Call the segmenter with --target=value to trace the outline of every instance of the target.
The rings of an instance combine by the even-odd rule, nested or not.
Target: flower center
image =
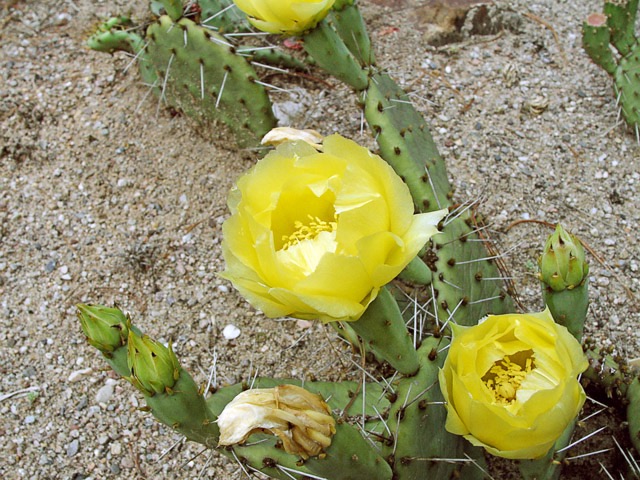
[[[496,362],[482,378],[483,381],[492,393],[496,403],[504,405],[510,405],[515,401],[517,391],[520,386],[526,377],[535,367],[534,359],[532,350],[519,352],[510,356],[506,356]]]
[[[322,232],[334,232],[337,228],[337,222],[334,221],[330,222],[325,221],[319,218],[308,215],[309,222],[305,224],[300,221],[294,221],[294,230],[291,234],[282,236],[282,250],[286,250],[304,240],[313,240]]]

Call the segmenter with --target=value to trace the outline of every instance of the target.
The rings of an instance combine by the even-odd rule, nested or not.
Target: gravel
[[[0,341],[0,475],[4,478],[100,479],[105,478],[243,478],[237,465],[188,443],[139,409],[143,403],[131,386],[104,368],[106,364],[82,337],[73,306],[78,302],[117,303],[148,333],[163,342],[171,339],[184,366],[204,384],[215,361],[218,385],[261,375],[302,377],[310,373],[327,380],[353,377],[347,351],[323,325],[267,319],[251,309],[217,273],[223,269],[220,250],[221,224],[227,214],[224,200],[235,178],[255,162],[254,152],[237,150],[227,132],[198,132],[188,118],[171,115],[149,96],[126,56],[95,53],[83,46],[86,36],[100,21],[133,8],[133,16],[144,17],[148,2],[85,0],[4,2],[0,19]],[[610,79],[581,50],[580,24],[588,12],[601,10],[600,1],[514,0],[508,10],[520,20],[518,26],[484,36],[468,36],[458,43],[434,47],[425,42],[423,26],[411,14],[415,1],[391,1],[392,8],[365,3],[363,8],[377,51],[378,61],[409,91],[429,122],[455,184],[457,199],[481,199],[480,209],[490,223],[526,309],[542,309],[534,265],[550,228],[534,221],[559,222],[581,238],[591,251],[591,300],[587,331],[602,345],[612,345],[627,358],[640,358],[639,296],[640,148],[634,136],[618,123]],[[337,131],[373,147],[369,132],[361,132],[360,113],[349,90],[331,80],[333,90],[313,81],[300,81],[292,94],[274,93],[282,118],[300,128],[314,128],[325,134]],[[616,456],[605,454],[568,465],[563,478],[582,478],[600,471],[599,461],[615,472]],[[612,434],[624,442],[618,416],[592,420],[592,431],[604,422],[610,429],[596,437],[592,451],[609,442]],[[224,333],[228,324],[242,334]],[[553,30],[525,14],[547,21]]]

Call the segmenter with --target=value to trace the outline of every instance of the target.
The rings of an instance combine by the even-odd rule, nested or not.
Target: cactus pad
[[[241,146],[251,146],[276,124],[269,99],[263,87],[256,83],[257,75],[246,59],[234,53],[234,47],[218,34],[204,29],[185,18],[174,24],[168,16],[163,16],[147,30],[147,55],[157,71],[159,84],[155,87],[163,101],[178,108],[204,125],[220,120],[234,131]]]
[[[496,263],[499,255],[489,253],[486,247],[487,239],[481,237],[478,229],[474,223],[471,207],[463,206],[454,211],[444,220],[441,234],[432,239],[432,247],[425,257],[427,262],[434,271],[432,284],[435,297],[434,302],[437,306],[437,317],[441,324],[450,321],[462,325],[475,325],[480,319],[489,314],[507,313],[513,311],[513,299],[504,289],[504,281]]]
[[[244,31],[248,31],[252,28],[246,16],[237,8],[232,0],[198,0],[198,4],[201,10],[200,15],[202,25],[216,29],[221,33]]]
[[[380,148],[380,154],[406,182],[419,212],[433,211],[450,206],[451,190],[444,162],[437,150],[426,123],[410,102],[406,93],[385,74],[374,74],[370,79],[368,88],[364,97],[364,111],[366,119],[372,129]]]
[[[635,22],[638,8],[639,0],[605,1],[604,13],[594,13],[588,16],[583,25],[583,46],[591,59],[613,77],[616,100],[621,114],[628,126],[634,129],[638,142],[640,142],[640,45],[635,34]],[[617,59],[612,51],[610,45],[614,47],[618,55]]]

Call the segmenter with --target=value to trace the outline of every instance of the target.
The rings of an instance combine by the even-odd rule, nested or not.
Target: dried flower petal
[[[331,439],[335,431],[335,421],[327,404],[317,395],[295,385],[283,385],[268,389],[251,389],[238,394],[225,408],[217,420],[220,430],[219,445],[243,444],[249,436],[257,431],[267,431],[277,436],[282,442],[286,453],[299,455],[304,459],[321,454],[331,443]]]

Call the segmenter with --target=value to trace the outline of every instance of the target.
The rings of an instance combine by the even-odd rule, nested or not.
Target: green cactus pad
[[[447,415],[440,389],[437,384],[438,380],[438,371],[444,361],[445,355],[438,355],[438,351],[446,347],[447,341],[433,337],[426,338],[418,351],[420,358],[420,371],[413,377],[400,379],[395,386],[395,399],[390,409],[387,422],[395,441],[383,447],[383,453],[393,460],[394,479],[402,480],[425,479],[449,479],[460,464],[451,463],[445,459],[463,458],[464,441],[462,437],[448,433],[444,427]]]
[[[620,60],[619,66],[614,75],[615,88],[615,92],[621,111],[623,117],[628,125],[637,130],[640,120],[640,46],[636,46],[628,55]]]
[[[617,67],[617,62],[610,47],[611,35],[606,16],[600,13],[593,13],[583,23],[582,31],[583,35],[583,47],[593,61],[611,75],[613,75]]]
[[[589,302],[588,297],[588,282],[586,279],[583,284],[570,290],[554,291],[544,286],[542,292],[545,305],[547,305],[555,321],[559,324],[565,326],[574,337],[581,341],[584,329],[584,323],[587,315]]]
[[[393,296],[386,288],[382,288],[377,297],[369,306],[360,319],[348,324],[362,339],[366,350],[373,353],[378,357],[386,361],[395,369],[404,375],[410,375],[416,372],[419,366],[418,356],[413,346],[412,338],[407,330],[403,316]]]
[[[627,411],[627,418],[630,437],[636,451],[640,451],[640,380],[637,378],[632,381],[627,390],[627,398],[628,402]]]
[[[590,14],[583,25],[583,45],[586,51],[593,61],[614,77],[614,87],[616,102],[625,121],[635,132],[638,143],[640,139],[640,45],[635,34],[635,21],[640,0],[620,0],[616,1],[606,1],[604,7],[604,14],[596,13]],[[621,56],[618,62],[613,55],[609,45],[613,45]]]
[[[242,32],[251,30],[251,26],[244,14],[237,8],[232,0],[198,0],[198,4],[201,10],[200,15],[202,25],[212,28],[217,29],[219,33],[238,32]]]
[[[121,16],[112,18],[100,26],[96,32],[87,41],[87,46],[92,49],[98,51],[112,54],[117,51],[124,51],[134,55],[139,66],[143,82],[149,85],[153,85],[157,83],[157,75],[147,57],[145,44],[143,38],[132,29],[133,25],[129,18]]]
[[[148,44],[147,51],[148,57],[156,69],[159,83],[156,87],[162,101],[181,110],[201,124],[206,125],[220,121],[229,126],[235,134],[239,145],[244,147],[256,145],[261,137],[276,125],[269,99],[262,85],[257,84],[257,75],[246,59],[234,53],[234,47],[218,34],[207,30],[184,18],[175,24],[168,16],[164,16],[148,28],[147,35]]]
[[[312,30],[304,36],[304,47],[306,51],[311,57],[321,68],[358,91],[366,89],[368,84],[367,73],[361,66],[359,61],[350,50],[338,33],[329,22],[326,17]]]
[[[156,419],[184,435],[188,439],[212,448],[216,446],[219,438],[219,430],[214,417],[193,379],[184,369],[180,369],[179,377],[172,389],[172,392],[158,393],[152,396],[145,395],[146,403]]]
[[[622,55],[627,55],[635,46],[637,42],[635,35],[635,21],[637,14],[639,0],[617,0],[615,1],[605,1],[604,8],[604,12],[607,17],[607,24],[611,31],[611,42],[620,53]]]
[[[432,284],[435,297],[434,302],[437,306],[437,317],[442,325],[450,320],[461,325],[475,325],[480,319],[489,314],[498,314],[512,312],[514,307],[512,298],[504,291],[504,281],[495,261],[497,256],[488,252],[486,246],[486,240],[480,237],[478,229],[474,224],[470,208],[462,206],[452,212],[442,223],[441,233],[431,240],[431,249],[425,254],[425,261],[434,271]]]
[[[364,21],[357,6],[352,3],[338,7],[334,6],[329,18],[335,29],[342,39],[349,50],[360,63],[363,67],[373,65],[375,62],[374,54],[371,45],[370,37],[367,33]]]
[[[380,154],[405,181],[413,197],[417,210],[421,212],[433,211],[450,206],[451,189],[444,162],[438,152],[425,121],[415,109],[404,91],[386,74],[376,74],[371,77],[364,101],[365,117],[371,128],[380,148]]]
[[[162,12],[162,9],[172,20],[176,21],[182,17],[183,13],[183,7],[182,0],[152,0],[152,9],[158,12]]]

